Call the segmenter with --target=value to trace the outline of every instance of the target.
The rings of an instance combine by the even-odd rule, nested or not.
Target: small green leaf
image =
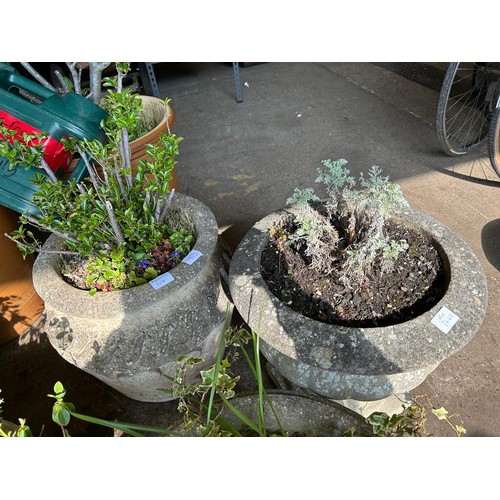
[[[65,406],[59,403],[55,403],[52,410],[52,418],[55,423],[59,425],[65,426],[69,423],[71,416],[69,411],[65,407]]]
[[[445,420],[447,418],[448,412],[444,407],[442,407],[438,409],[432,409],[432,413],[439,419],[441,420]]]
[[[56,382],[53,389],[56,395],[61,395],[59,396],[64,397],[66,393],[66,392],[63,385],[59,380],[58,382]]]

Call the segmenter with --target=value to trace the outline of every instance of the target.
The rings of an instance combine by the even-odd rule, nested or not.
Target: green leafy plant
[[[377,257],[382,260],[387,268],[396,260],[400,253],[408,249],[407,241],[394,241],[388,237],[386,229],[388,218],[393,211],[408,206],[399,186],[389,182],[388,177],[382,176],[380,167],[374,166],[370,169],[366,178],[362,172],[359,180],[362,189],[357,189],[355,180],[346,167],[347,162],[344,158],[334,161],[329,159],[323,161],[315,182],[325,184],[328,198],[322,207],[312,187],[302,190],[296,189],[291,197],[287,199],[287,204],[296,204],[298,208],[293,229],[286,234],[286,243],[295,245],[297,249],[304,249],[304,254],[310,258],[312,267],[321,271],[326,275],[330,274],[338,261],[337,252],[345,252],[348,257],[343,264],[346,280],[364,276],[370,271]]]
[[[33,181],[38,189],[32,200],[41,213],[36,216],[26,213],[21,216],[21,226],[8,237],[14,240],[24,255],[42,251],[42,243],[32,230],[32,226],[51,232],[63,238],[66,247],[60,251],[72,275],[81,274],[81,280],[72,280],[76,287],[79,282],[92,293],[126,288],[143,283],[168,270],[182,259],[191,249],[196,237],[192,222],[170,209],[175,191],[170,191],[169,186],[182,138],[169,132],[162,135],[158,143],[147,145],[149,161],[141,160],[135,170],[131,168],[129,137],[136,130],[139,119],[140,98],[123,85],[123,80],[130,68],[129,63],[116,63],[117,76],[104,78],[104,86],[108,88],[103,105],[109,116],[101,125],[107,137],[107,143],[70,138],[65,141],[65,147],[77,154],[85,163],[88,175],[84,182],[58,180],[44,160],[40,141],[43,136],[25,134],[20,140],[1,123],[0,134],[5,138],[0,143],[0,153],[10,160],[10,168],[37,167],[42,171],[34,173]]]
[[[71,403],[64,401],[66,394],[66,390],[61,382],[57,382],[54,386],[54,393],[47,396],[55,399],[52,410],[52,420],[61,427],[63,437],[71,437],[67,427],[72,417],[86,422],[114,429],[118,429],[131,436],[141,437],[148,433],[164,435],[177,435],[179,434],[159,427],[130,423],[124,423],[116,421],[112,421],[101,419],[91,416],[78,413],[75,410],[75,406]]]
[[[178,410],[183,416],[183,430],[175,430],[153,426],[105,420],[78,413],[73,404],[65,401],[66,391],[62,383],[58,381],[54,386],[54,394],[47,395],[55,400],[52,412],[52,420],[60,426],[63,436],[70,437],[67,427],[72,418],[119,430],[126,434],[138,437],[151,434],[158,434],[170,436],[180,436],[194,428],[199,436],[205,437],[280,436],[288,436],[273,409],[272,404],[264,388],[260,363],[258,335],[243,328],[228,327],[221,337],[216,362],[209,369],[200,371],[199,381],[187,384],[185,380],[186,372],[202,362],[201,358],[182,356],[178,359],[178,367],[172,380],[172,390],[163,390],[179,399]],[[257,383],[258,420],[254,422],[240,411],[230,400],[236,395],[235,388],[240,378],[232,373],[231,366],[240,356],[244,357]],[[266,427],[264,419],[264,404],[269,406],[275,417],[276,425],[270,430]],[[234,426],[223,414],[224,410],[232,413],[242,425]],[[244,346],[251,342],[253,346],[253,353],[249,354]],[[231,348],[224,358],[224,351]]]
[[[271,435],[284,437],[288,435],[275,412],[263,383],[259,352],[259,335],[254,331],[249,332],[244,328],[229,327],[225,332],[221,340],[215,364],[209,369],[200,372],[201,382],[193,384],[185,384],[185,377],[186,371],[201,362],[200,358],[182,357],[178,359],[179,367],[173,380],[172,394],[179,399],[178,409],[183,414],[185,430],[195,428],[200,436],[239,437],[245,436],[266,437]],[[240,378],[232,373],[231,365],[243,356],[257,383],[257,413],[258,417],[257,421],[253,421],[241,412],[230,400],[235,396],[235,388]],[[275,425],[272,430],[267,428],[264,419],[264,404],[268,404],[274,416]],[[237,426],[230,423],[228,419],[224,417],[226,411],[232,413],[241,425]],[[249,342],[252,344],[252,357],[245,348]],[[228,351],[226,357],[222,357],[226,348],[233,348]]]
[[[0,437],[32,437],[32,433],[30,428],[26,425],[26,419],[18,418],[19,425],[16,425],[9,422],[4,421],[1,417],[2,410],[2,406],[4,402],[3,398],[0,398]],[[0,391],[1,394],[1,388]]]
[[[446,422],[454,431],[457,437],[466,434],[466,429],[460,424],[453,423],[452,420],[459,415],[454,414],[450,415],[448,411],[443,407],[438,408],[433,405],[428,396],[426,394],[414,397],[410,404],[404,406],[404,410],[398,414],[391,415],[381,412],[373,412],[367,419],[368,423],[372,426],[374,436],[383,437],[417,437],[428,436],[429,434],[425,427],[427,416],[426,407],[418,402],[424,397],[433,414],[438,419]]]
[[[178,368],[172,380],[172,390],[161,389],[178,398],[178,409],[183,417],[183,427],[170,428],[102,419],[77,412],[74,404],[65,401],[66,391],[62,383],[56,382],[53,389],[54,393],[46,395],[55,400],[52,409],[52,420],[61,427],[62,436],[71,437],[68,426],[73,418],[89,423],[120,431],[130,436],[141,437],[154,435],[175,436],[183,436],[194,429],[200,437],[268,437],[273,436],[288,437],[288,430],[284,428],[273,408],[271,401],[264,387],[259,352],[259,335],[240,327],[228,327],[221,337],[216,362],[209,368],[200,372],[199,380],[193,383],[185,383],[185,374],[204,360],[198,358],[182,356],[178,359]],[[435,418],[445,422],[452,427],[457,437],[467,433],[462,424],[456,424],[452,421],[457,415],[450,415],[444,407],[436,408],[425,394],[413,398],[411,404],[404,404],[402,413],[391,415],[381,412],[374,412],[365,420],[371,425],[373,437],[424,437],[429,435],[425,427],[427,416],[426,407],[418,402],[424,397]],[[249,419],[232,401],[237,394],[236,388],[241,376],[233,374],[231,367],[243,355],[257,384],[257,420]],[[32,433],[25,419],[19,419],[20,425],[4,430],[0,424],[0,437],[31,437]],[[264,418],[264,405],[268,406],[274,417],[273,426],[266,425]],[[344,436],[356,436],[357,428],[351,428],[345,431]],[[235,417],[230,421],[228,417],[231,413]],[[0,414],[3,400],[0,398]],[[252,348],[247,350],[246,346],[251,344]]]

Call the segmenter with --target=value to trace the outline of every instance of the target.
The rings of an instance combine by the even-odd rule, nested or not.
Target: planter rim
[[[126,289],[109,292],[99,292],[91,296],[88,291],[75,288],[63,279],[60,270],[60,254],[48,253],[41,253],[37,256],[33,268],[33,280],[35,288],[39,295],[56,309],[61,311],[70,310],[73,316],[105,318],[114,314],[120,309],[148,307],[160,297],[174,295],[182,288],[189,286],[195,276],[201,272],[208,264],[217,244],[218,226],[215,217],[209,208],[200,201],[187,195],[176,193],[172,201],[172,207],[188,211],[193,218],[197,235],[195,244],[192,251],[199,251],[202,255],[192,264],[180,263],[169,272],[175,280],[156,290],[148,283]],[[47,250],[60,249],[64,240],[52,234],[42,247]]]
[[[135,149],[151,142],[152,142],[152,138],[167,130],[169,123],[174,115],[173,107],[169,104],[165,104],[165,111],[164,115],[159,123],[152,129],[143,135],[136,139],[130,142],[130,148]],[[137,96],[144,102],[156,102],[164,104],[164,100],[153,96],[141,95]]]
[[[307,317],[293,310],[272,294],[261,275],[260,268],[261,254],[268,242],[267,230],[285,214],[297,212],[298,206],[289,206],[270,214],[257,222],[243,238],[234,254],[230,265],[229,280],[230,290],[235,306],[245,322],[252,328],[259,331],[263,344],[263,350],[270,348],[282,355],[296,360],[299,365],[306,364],[325,370],[333,363],[336,369],[363,375],[372,375],[386,372],[395,373],[418,369],[424,366],[436,366],[444,359],[466,345],[478,330],[485,315],[487,304],[487,287],[484,272],[479,262],[466,243],[442,223],[423,213],[409,208],[393,214],[397,220],[429,235],[445,258],[449,284],[443,298],[429,310],[407,322],[381,327],[350,327],[328,324]],[[431,322],[443,305],[457,315],[459,320],[448,333],[444,333]],[[360,365],[359,359],[372,361]]]

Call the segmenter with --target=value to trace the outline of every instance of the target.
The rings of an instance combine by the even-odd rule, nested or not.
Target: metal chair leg
[[[239,67],[239,63],[237,62],[233,62],[233,67],[234,79],[236,91],[236,101],[239,103],[243,102],[243,100],[241,88],[240,76]]]

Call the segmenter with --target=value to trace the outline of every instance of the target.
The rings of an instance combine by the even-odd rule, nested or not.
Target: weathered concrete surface
[[[480,264],[465,242],[436,220],[422,213],[408,209],[393,217],[401,224],[406,224],[428,236],[441,254],[446,269],[448,286],[443,298],[428,311],[407,322],[377,328],[360,328],[336,326],[314,320],[294,311],[270,292],[261,274],[261,255],[269,240],[267,231],[281,220],[282,213],[274,212],[256,223],[241,241],[232,258],[230,266],[230,287],[232,299],[242,318],[253,330],[259,332],[263,354],[285,377],[297,385],[336,400],[351,399],[365,401],[381,400],[396,394],[409,392],[422,383],[429,374],[444,360],[465,346],[477,332],[485,315],[487,303],[486,279]],[[431,322],[444,305],[460,318],[446,334]],[[296,207],[287,207],[287,212],[295,214],[300,210]]]
[[[42,253],[38,258],[33,269],[34,287],[45,302],[45,331],[51,343],[64,359],[101,380],[130,398],[147,402],[169,401],[173,396],[159,390],[171,388],[171,384],[167,378],[175,376],[178,356],[203,357],[204,363],[197,366],[197,371],[210,367],[215,361],[219,340],[226,323],[230,323],[231,309],[220,282],[220,256],[217,244],[217,224],[211,211],[199,201],[183,195],[174,198],[176,208],[187,212],[194,221],[197,238],[193,250],[201,254],[193,264],[179,263],[170,273],[174,280],[157,290],[149,283],[125,290],[91,295],[68,284],[60,277],[60,259],[57,253]],[[52,235],[45,244],[45,250],[55,250],[62,242]],[[193,377],[193,373],[186,374],[189,381]]]
[[[268,392],[272,407],[265,401],[264,406],[264,424],[267,432],[280,434],[278,419],[281,425],[291,436],[314,437],[342,437],[350,428],[355,429],[354,435],[366,437],[372,434],[371,427],[355,412],[335,402],[304,392],[280,390],[273,390]],[[240,394],[232,400],[235,407],[253,422],[259,422],[258,409],[258,392]],[[223,409],[222,417],[239,429],[242,421],[227,409]],[[196,432],[194,428],[189,435],[196,436]]]

